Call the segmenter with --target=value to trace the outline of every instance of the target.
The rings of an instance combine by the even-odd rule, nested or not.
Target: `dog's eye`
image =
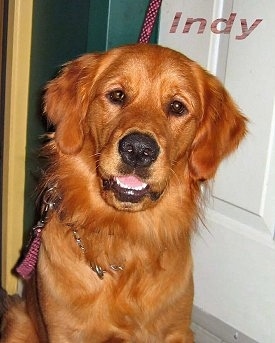
[[[185,105],[181,102],[177,100],[172,101],[170,104],[169,112],[173,114],[174,115],[179,116],[183,115],[187,113],[187,109]]]
[[[126,97],[125,93],[121,90],[113,90],[115,91],[111,91],[108,95],[109,100],[114,103],[117,104],[123,104],[125,101]]]

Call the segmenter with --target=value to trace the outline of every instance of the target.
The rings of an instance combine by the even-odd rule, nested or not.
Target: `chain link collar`
[[[99,278],[99,279],[103,280],[104,278],[104,274],[108,271],[106,270],[105,270],[99,265],[93,262],[90,262],[89,264],[92,271],[96,273]],[[73,236],[77,244],[83,253],[84,255],[86,252],[86,250],[82,240],[77,230],[78,229],[72,228],[72,230]],[[117,265],[113,264],[110,264],[109,267],[111,270],[116,271],[122,271],[124,270],[124,266]]]

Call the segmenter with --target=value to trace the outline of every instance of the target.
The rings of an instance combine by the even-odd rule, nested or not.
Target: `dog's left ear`
[[[98,55],[92,54],[87,54],[65,65],[58,77],[53,80],[47,85],[44,99],[45,103],[44,110],[49,120],[54,124],[56,129],[55,140],[58,148],[65,154],[73,154],[78,152],[82,149],[84,135],[83,128],[83,121],[88,111],[90,100],[90,96],[94,75],[96,72]]]
[[[191,176],[196,180],[207,180],[213,177],[221,160],[235,150],[240,142],[246,134],[246,124],[247,120],[242,114],[226,90],[218,79],[201,69],[200,84],[203,114],[200,124],[191,149],[191,154],[189,160],[189,168]]]

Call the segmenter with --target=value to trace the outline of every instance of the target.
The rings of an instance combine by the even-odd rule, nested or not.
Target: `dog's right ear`
[[[227,91],[217,78],[204,71],[200,67],[201,79],[201,84],[203,103],[203,115],[193,143],[192,150],[189,161],[189,166],[190,174],[194,180],[209,180],[214,176],[221,161],[237,148],[240,142],[246,134],[247,130],[247,120],[240,111]]]
[[[82,149],[84,135],[83,128],[83,121],[88,111],[92,87],[96,73],[98,61],[100,55],[92,54],[88,54],[66,64],[58,77],[53,80],[47,85],[44,100],[44,111],[50,122],[54,124],[56,129],[55,140],[58,148],[65,154],[73,154],[78,152]]]

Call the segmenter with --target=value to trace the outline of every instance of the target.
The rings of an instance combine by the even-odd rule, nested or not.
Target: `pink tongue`
[[[128,187],[132,188],[143,187],[145,184],[138,178],[134,176],[130,175],[129,176],[125,176],[117,177],[118,180],[123,184]]]

